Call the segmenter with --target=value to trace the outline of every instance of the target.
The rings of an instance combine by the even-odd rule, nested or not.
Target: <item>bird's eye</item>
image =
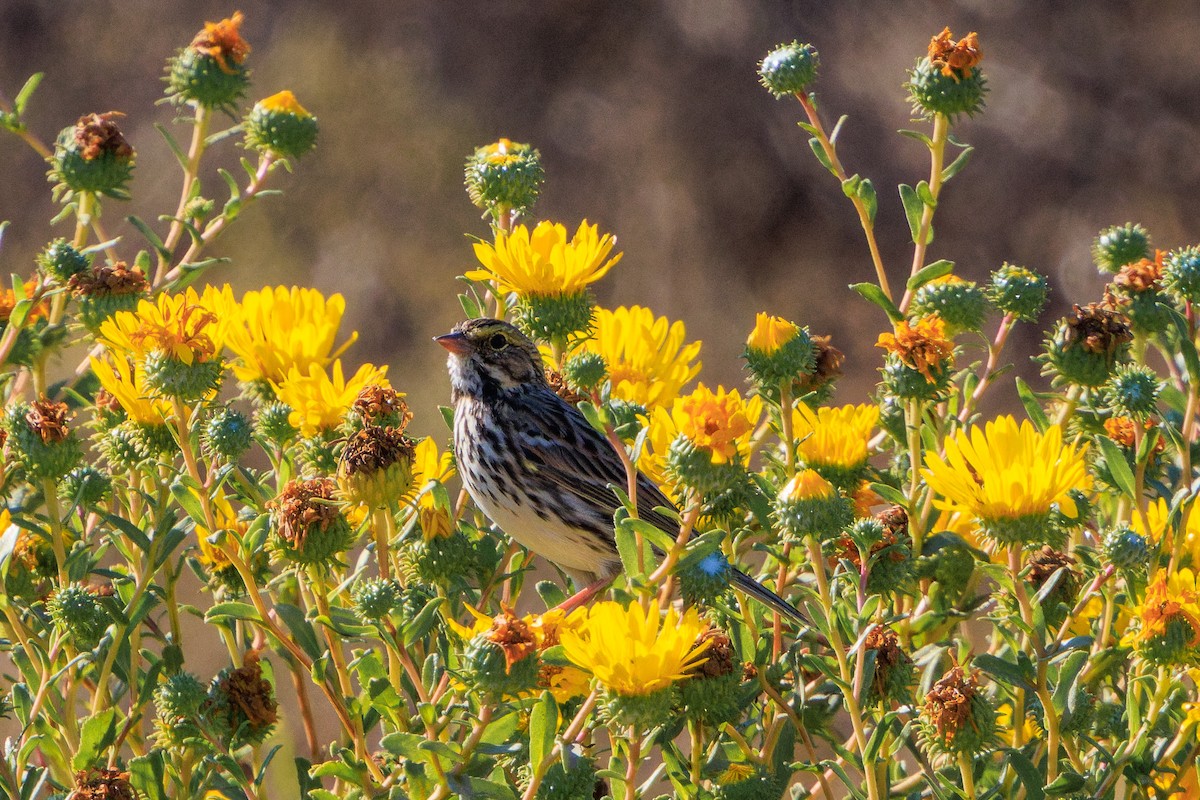
[[[491,336],[488,341],[491,348],[496,351],[503,350],[509,343],[506,336],[501,333],[496,333]]]

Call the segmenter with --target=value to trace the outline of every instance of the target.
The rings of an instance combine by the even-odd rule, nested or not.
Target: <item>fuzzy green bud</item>
[[[535,203],[545,176],[539,152],[528,144],[517,143],[502,137],[495,143],[476,149],[465,165],[465,183],[472,203],[494,215],[514,212],[520,214],[527,212]]]
[[[563,342],[579,332],[587,330],[591,326],[594,310],[591,293],[585,289],[573,294],[551,295],[525,294],[520,297],[515,313],[515,323],[533,339],[554,342]]]
[[[777,98],[804,92],[816,78],[819,66],[819,52],[810,44],[802,44],[795,40],[789,44],[781,44],[766,55],[758,65],[758,74],[762,85]]]
[[[581,351],[567,358],[562,367],[562,374],[569,388],[582,394],[588,393],[598,388],[607,377],[607,365],[602,355],[591,352]]]
[[[596,773],[594,761],[585,755],[577,745],[567,747],[561,758],[555,760],[547,770],[535,796],[537,800],[577,800],[593,797],[596,790]]]
[[[257,102],[245,120],[246,143],[249,148],[283,158],[298,158],[315,148],[318,131],[318,120],[300,105],[291,91],[286,90]]]
[[[1150,256],[1151,252],[1151,243],[1149,235],[1145,228],[1135,222],[1119,226],[1115,225],[1105,229],[1099,233],[1092,245],[1092,254],[1094,262],[1101,272],[1116,273],[1124,266]]]
[[[992,273],[990,284],[986,291],[988,299],[1002,312],[1022,321],[1035,321],[1048,300],[1049,288],[1046,278],[1024,267],[1006,263]]]
[[[776,499],[774,511],[785,541],[799,542],[809,535],[825,541],[853,522],[853,509],[850,502],[828,481],[813,470],[807,469],[794,476],[783,488]]]
[[[682,486],[689,487],[702,496],[717,495],[740,488],[744,485],[745,469],[735,462],[714,463],[712,454],[706,449],[696,445],[681,433],[669,446],[666,458],[666,471],[673,481]]]
[[[952,336],[961,331],[981,331],[988,306],[984,291],[974,282],[951,278],[927,282],[921,286],[913,296],[912,311],[916,316],[926,316],[936,314],[945,322],[947,335]]]
[[[193,402],[203,399],[218,389],[224,375],[224,365],[220,357],[204,360],[196,358],[189,363],[165,351],[155,350],[146,354],[145,363],[146,385],[159,396],[174,398],[186,402]]]
[[[1132,363],[1117,366],[1104,388],[1104,397],[1108,406],[1117,415],[1140,421],[1144,420],[1157,411],[1157,401],[1162,385],[1154,371],[1143,365]]]
[[[784,319],[761,313],[756,317],[756,326],[749,336],[743,354],[748,369],[758,390],[770,397],[777,399],[781,386],[796,383],[813,374],[816,368],[816,349],[808,330]]]
[[[620,438],[626,441],[632,441],[648,425],[648,411],[644,405],[616,398],[610,398],[604,405],[604,409],[612,422],[615,431]]]
[[[909,78],[905,85],[915,114],[931,118],[937,115],[943,115],[952,119],[961,114],[972,116],[982,110],[987,87],[982,71],[974,66],[958,69],[939,64],[923,56],[909,73]]]
[[[200,745],[204,747],[200,721],[203,713],[207,710],[208,694],[204,685],[191,673],[181,672],[170,676],[158,686],[154,693],[157,732],[159,741],[167,747],[180,747]]]
[[[78,650],[92,650],[98,645],[113,618],[95,592],[87,587],[79,585],[68,585],[57,590],[47,601],[46,608],[56,628],[68,636]]]
[[[50,242],[37,258],[37,262],[44,274],[60,284],[66,284],[74,275],[86,272],[91,268],[91,259],[79,251],[65,239],[60,238]]]
[[[920,371],[909,366],[894,355],[888,355],[881,371],[884,391],[900,399],[930,401],[943,399],[949,386],[953,366],[951,360],[944,360],[938,365],[929,367],[928,377]]]
[[[235,463],[253,445],[253,428],[246,416],[238,411],[228,407],[222,407],[214,412],[205,423],[202,432],[202,442],[206,450],[229,463]]]
[[[90,466],[81,466],[75,468],[64,477],[58,487],[58,495],[64,502],[75,503],[84,508],[98,508],[112,493],[112,477]]]
[[[478,569],[478,559],[471,541],[460,531],[454,530],[447,536],[432,536],[426,541],[419,541],[411,550],[412,564],[419,578],[426,583],[444,585],[456,578],[466,578]]]
[[[915,669],[913,660],[900,646],[896,632],[882,625],[875,625],[863,641],[864,652],[871,656],[873,667],[864,701],[868,704],[889,706],[895,703],[907,703],[910,699],[910,690],[915,682]]]
[[[276,401],[263,403],[254,411],[254,421],[258,433],[271,442],[282,446],[292,441],[298,433],[298,429],[291,424],[290,419],[293,410],[286,404]]]
[[[1191,246],[1170,252],[1167,256],[1163,272],[1162,281],[1165,289],[1181,302],[1195,303],[1200,302],[1200,247]]]
[[[487,695],[513,697],[532,690],[537,686],[540,663],[530,637],[527,655],[515,648],[509,639],[503,645],[492,640],[492,631],[475,635],[467,645],[463,653],[462,670],[465,682],[477,691]]]
[[[189,103],[208,108],[230,109],[244,94],[249,84],[249,73],[244,63],[251,47],[241,38],[239,29],[244,19],[242,12],[236,12],[233,16],[216,23],[205,23],[204,29],[197,33],[190,45],[167,61],[167,94],[176,103]]]
[[[732,568],[728,560],[719,549],[687,553],[676,566],[675,574],[679,581],[680,591],[685,603],[689,605],[700,604],[710,605],[728,591],[732,574]]]
[[[1103,553],[1106,561],[1120,570],[1139,573],[1145,570],[1150,561],[1149,545],[1145,537],[1128,527],[1120,526],[1109,532],[1103,539]]]
[[[676,692],[669,686],[649,693],[633,695],[622,695],[606,688],[600,699],[600,717],[619,729],[631,727],[640,730],[648,730],[667,723],[676,716]]]
[[[127,143],[114,119],[122,115],[118,112],[85,115],[73,126],[63,129],[56,141],[49,178],[74,192],[83,192],[106,195],[118,199],[128,199],[126,185],[131,177],[134,164],[134,149]]]
[[[378,622],[388,617],[400,602],[402,588],[397,580],[381,579],[360,579],[351,587],[351,596],[355,610],[365,622]]]

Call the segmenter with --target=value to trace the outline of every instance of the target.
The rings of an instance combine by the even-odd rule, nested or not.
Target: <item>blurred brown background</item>
[[[828,334],[850,356],[839,402],[858,400],[873,385],[880,356],[872,346],[884,317],[844,287],[874,277],[853,209],[809,152],[798,103],[774,100],[756,84],[756,61],[776,43],[794,38],[815,43],[823,61],[817,92],[828,124],[849,112],[840,150],[848,169],[873,178],[880,192],[879,237],[894,284],[902,284],[912,255],[895,185],[928,177],[925,148],[894,131],[914,126],[900,84],[931,36],[948,23],[957,36],[979,30],[990,91],[985,113],[954,131],[979,149],[945,194],[930,258],[954,259],[965,277],[980,279],[1006,259],[1050,274],[1054,301],[1039,326],[1027,326],[1014,337],[1013,357],[1024,364],[1055,314],[1098,296],[1100,284],[1087,253],[1092,235],[1106,224],[1140,219],[1163,248],[1195,242],[1200,174],[1200,5],[1193,2],[804,2],[713,0],[540,3],[451,0],[436,3],[214,2],[5,0],[0,6],[0,88],[11,98],[32,71],[48,73],[28,113],[32,128],[46,141],[82,113],[119,109],[138,157],[131,203],[107,202],[104,215],[130,261],[141,242],[123,217],[132,211],[149,220],[175,207],[178,171],[152,123],[170,123],[173,109],[159,104],[163,61],[207,20],[243,9],[256,99],[289,87],[322,122],[318,149],[273,182],[286,193],[254,206],[211,252],[234,260],[211,277],[244,290],[275,282],[308,284],[347,295],[350,326],[362,332],[351,359],[389,363],[394,384],[411,393],[419,432],[442,433],[432,406],[447,394],[439,350],[428,341],[459,318],[454,278],[474,261],[465,235],[487,233],[461,186],[461,164],[474,146],[505,136],[540,147],[549,179],[535,215],[575,224],[584,216],[617,235],[626,259],[596,291],[605,305],[641,303],[687,323],[690,335],[704,339],[705,380],[739,385],[741,344],[758,310],[784,315]],[[14,137],[0,136],[0,218],[13,221],[0,254],[0,272],[27,272],[38,247],[69,229],[46,224],[54,212],[40,159]],[[206,169],[206,195],[223,196],[215,166],[235,164],[239,149],[226,142]],[[1002,385],[994,403],[1014,399]]]

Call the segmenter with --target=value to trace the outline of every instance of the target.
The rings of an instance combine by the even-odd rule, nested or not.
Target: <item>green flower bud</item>
[[[1044,372],[1054,375],[1055,383],[1069,383],[1087,387],[1098,387],[1107,382],[1117,364],[1126,361],[1133,335],[1125,316],[1097,303],[1085,307],[1075,306],[1073,314],[1062,319],[1045,345],[1045,352],[1040,358],[1045,365]]]
[[[1024,267],[1010,264],[1006,262],[991,275],[991,283],[986,291],[988,299],[1001,311],[1023,321],[1035,321],[1048,300],[1049,289],[1046,278]]]
[[[613,424],[614,430],[621,439],[627,441],[632,441],[648,425],[648,412],[645,406],[636,403],[615,398],[610,398],[603,406]]]
[[[515,313],[515,324],[533,339],[554,342],[564,342],[579,332],[587,330],[591,326],[594,309],[591,293],[585,289],[574,294],[556,295],[523,294],[520,298]]]
[[[825,548],[828,554],[851,563],[857,571],[862,569],[862,549],[869,553],[867,568],[868,572],[867,592],[871,594],[888,594],[905,593],[912,590],[914,571],[910,538],[905,517],[901,527],[893,528],[887,527],[877,518],[858,519],[849,528],[844,535],[828,541]]]
[[[81,253],[65,239],[60,238],[50,242],[37,258],[37,262],[44,274],[61,284],[66,284],[73,276],[91,270],[91,258]]]
[[[355,610],[365,622],[379,622],[388,617],[400,602],[402,589],[398,581],[381,579],[360,579],[351,587],[351,596]]]
[[[676,565],[675,574],[679,581],[680,591],[685,603],[689,605],[701,604],[710,605],[729,591],[732,568],[724,554],[719,550],[713,549],[705,551],[689,552]]]
[[[198,225],[208,218],[211,214],[215,207],[215,201],[199,196],[195,197],[186,204],[183,215],[184,219],[189,220]]]
[[[104,432],[99,440],[99,449],[114,471],[124,471],[134,467],[151,457],[151,453],[146,449],[135,422],[126,421]]]
[[[926,539],[923,548],[923,554],[916,564],[916,577],[923,579],[928,579],[941,586],[944,593],[952,598],[958,597],[967,586],[974,572],[976,559],[967,543],[960,537],[952,533],[944,532]]]
[[[68,636],[73,645],[80,650],[92,650],[97,646],[113,619],[111,615],[95,592],[91,588],[80,585],[68,585],[57,590],[47,601],[46,608],[56,628]]]
[[[540,663],[533,645],[532,632],[529,633],[528,647],[519,649],[509,642],[498,643],[489,638],[490,632],[484,632],[473,637],[465,648],[461,667],[464,680],[474,690],[483,694],[498,697],[513,697],[532,690],[537,686]],[[520,655],[527,648],[528,654]]]
[[[1166,290],[1181,302],[1195,303],[1200,301],[1200,247],[1192,246],[1176,250],[1168,254],[1162,277],[1162,281]]]
[[[775,774],[762,767],[756,767],[752,776],[738,781],[724,784],[719,786],[717,793],[718,800],[760,800],[764,798],[772,798],[781,796],[786,788],[791,776],[786,774]]]
[[[223,740],[227,741],[231,750],[247,745],[260,745],[273,730],[277,719],[277,702],[272,684],[264,676],[258,653],[254,651],[245,655],[243,667],[223,669],[209,686],[205,720],[214,727]]]
[[[1097,704],[1093,712],[1092,731],[1096,739],[1104,739],[1128,734],[1128,729],[1125,719],[1125,708],[1124,703],[1105,701]]]
[[[929,369],[930,379],[920,371],[905,364],[896,356],[888,355],[881,371],[883,384],[885,392],[903,400],[913,399],[931,401],[943,399],[948,388],[952,372],[953,363],[947,359]]]
[[[1041,549],[1031,555],[1028,562],[1028,580],[1039,594],[1050,581],[1054,579],[1054,584],[1042,601],[1042,609],[1047,625],[1056,630],[1063,622],[1073,606],[1082,584],[1082,575],[1072,567],[1077,563],[1072,556],[1059,551],[1048,545],[1043,545]]]
[[[608,376],[606,363],[602,355],[591,352],[581,351],[567,358],[563,365],[562,374],[569,388],[576,392],[585,395],[598,388]]]
[[[414,481],[412,467],[414,446],[398,429],[367,425],[350,437],[343,448],[337,469],[338,483],[345,496],[353,503],[364,503],[375,509],[397,501],[411,489]]]
[[[1103,539],[1103,553],[1106,561],[1121,570],[1141,574],[1150,564],[1150,554],[1149,545],[1145,537],[1128,527],[1120,526],[1110,531]]]
[[[961,114],[972,116],[982,110],[987,89],[982,71],[973,65],[960,68],[951,67],[946,63],[924,57],[918,60],[905,85],[915,114],[930,117],[944,115],[952,119]],[[955,49],[962,49],[969,37],[955,44]]]
[[[472,203],[494,215],[512,212],[522,214],[531,209],[537,199],[544,176],[539,152],[529,145],[502,138],[493,144],[478,148],[465,164],[465,183]]]
[[[114,119],[122,115],[118,112],[82,116],[74,126],[63,129],[56,141],[49,178],[71,191],[106,195],[118,199],[128,199],[126,184],[131,177],[134,164],[134,151],[124,138]]]
[[[781,44],[766,55],[759,64],[758,72],[761,84],[777,98],[804,92],[817,76],[819,61],[818,51],[810,44],[802,44],[795,40],[789,44]]]
[[[79,319],[90,332],[96,333],[102,323],[119,311],[134,311],[147,292],[148,284],[141,269],[137,267],[130,269],[125,262],[119,261],[113,264],[95,265],[89,270],[77,273],[69,278],[68,284],[78,304]]]
[[[195,402],[203,399],[218,389],[224,375],[224,365],[220,357],[207,360],[194,359],[190,364],[165,351],[155,350],[148,353],[145,358],[146,385],[159,396],[174,398],[186,402]]]
[[[111,494],[112,486],[112,477],[90,466],[80,466],[69,472],[58,486],[59,497],[68,504],[75,503],[84,508],[96,508],[106,501]]]
[[[714,496],[742,487],[745,480],[745,469],[735,462],[713,463],[711,452],[696,445],[681,433],[669,446],[666,459],[666,470],[669,477],[677,484],[690,488],[703,497]]]
[[[314,148],[318,132],[317,118],[312,115],[299,104],[292,92],[286,90],[257,102],[245,121],[246,143],[249,148],[284,158],[298,158]]]
[[[794,476],[781,490],[775,502],[775,515],[781,530],[784,541],[798,543],[810,535],[825,541],[853,522],[852,504],[826,480],[813,470],[807,469]]]
[[[603,690],[600,702],[600,715],[603,720],[618,728],[632,727],[636,730],[646,730],[669,723],[676,715],[676,692],[669,686],[646,694],[632,695],[620,695],[608,689]]]
[[[951,336],[963,331],[981,331],[988,305],[984,292],[975,282],[949,278],[926,283],[918,289],[913,298],[912,311],[917,316],[939,315],[946,325],[946,333]]]
[[[180,672],[168,677],[154,692],[156,715],[156,726],[159,742],[165,746],[178,748],[200,746],[203,750],[208,747],[200,727],[200,720],[207,711],[208,694],[204,685],[192,673]]]
[[[215,23],[205,23],[204,29],[197,33],[190,45],[167,61],[167,94],[176,103],[188,102],[202,107],[231,109],[238,99],[242,97],[249,84],[249,73],[244,63],[251,47],[241,38],[239,30],[244,18],[241,12]]]
[[[282,402],[267,402],[257,408],[254,413],[254,420],[256,428],[259,434],[272,443],[282,446],[292,441],[298,433],[298,429],[290,424],[291,408]]]
[[[1097,705],[1097,697],[1084,686],[1076,685],[1072,689],[1068,696],[1067,705],[1060,719],[1060,732],[1064,735],[1074,737],[1089,732],[1094,722]]]
[[[955,666],[934,684],[921,707],[919,721],[920,735],[927,749],[935,755],[953,756],[961,753],[970,756],[982,754],[994,748],[996,734],[996,712],[981,690],[974,674],[969,673],[961,666]]]
[[[433,536],[426,541],[422,540],[414,545],[410,552],[413,567],[418,577],[426,583],[446,586],[456,578],[464,579],[478,570],[478,560],[472,543],[461,531],[455,530],[448,536]]]
[[[1195,650],[1194,643],[1198,633],[1193,623],[1180,614],[1167,618],[1163,631],[1139,640],[1137,644],[1137,653],[1154,665],[1163,666],[1180,666],[1191,665],[1195,659]]]
[[[335,446],[340,437],[336,430],[322,430],[312,437],[303,438],[300,442],[300,460],[304,467],[306,474],[321,476],[334,475],[338,469],[338,455]]]
[[[1125,265],[1136,262],[1151,255],[1151,241],[1146,229],[1139,224],[1127,223],[1122,226],[1112,226],[1100,232],[1094,241],[1092,251],[1094,263],[1101,272],[1116,273]]]
[[[429,603],[436,599],[437,595],[433,590],[419,584],[411,583],[401,590],[394,607],[395,614],[403,624],[414,620]]]
[[[273,541],[278,552],[288,560],[307,565],[324,565],[334,560],[353,545],[355,534],[343,513],[335,495],[336,485],[331,478],[319,478],[305,481],[293,480],[284,489],[274,507],[273,520]]]
[[[774,399],[778,398],[781,385],[787,384],[789,387],[816,372],[816,349],[808,330],[786,320],[761,313],[757,316],[755,328],[749,335],[743,355],[755,386],[763,394]]]
[[[576,744],[565,749],[563,757],[555,760],[547,770],[535,795],[536,800],[576,800],[593,797],[596,787],[596,773],[594,761],[583,754]]]
[[[743,668],[728,634],[719,629],[711,628],[702,634],[698,645],[706,641],[711,642],[704,663],[698,666],[688,679],[678,684],[683,709],[689,719],[713,729],[739,718],[752,700],[743,688]],[[759,691],[756,684],[750,690],[751,696]]]
[[[0,424],[8,435],[8,449],[29,481],[49,480],[56,481],[76,467],[82,457],[82,448],[77,436],[66,427],[70,416],[67,404],[44,399],[30,403],[20,403],[9,408]]]
[[[229,463],[235,463],[253,445],[253,429],[250,422],[245,415],[228,407],[222,407],[214,412],[204,425],[202,432],[202,442],[206,450]]]
[[[1144,420],[1157,411],[1157,401],[1162,385],[1154,371],[1143,365],[1130,363],[1118,365],[1104,388],[1104,396],[1108,406],[1117,415],[1140,421]]]

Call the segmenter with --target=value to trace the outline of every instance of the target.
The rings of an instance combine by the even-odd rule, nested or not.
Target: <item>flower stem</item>
[[[929,191],[934,203],[924,205],[914,247],[914,254],[909,277],[917,274],[925,265],[925,261],[933,218],[943,181],[942,176],[944,166],[945,150],[949,132],[949,118],[939,112],[934,118],[933,130],[929,145],[931,156],[931,166],[929,184]],[[906,311],[913,297],[913,292],[907,289],[898,307],[902,312]]]

